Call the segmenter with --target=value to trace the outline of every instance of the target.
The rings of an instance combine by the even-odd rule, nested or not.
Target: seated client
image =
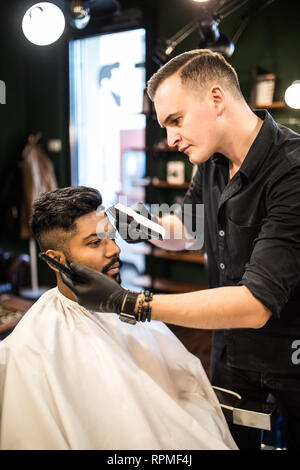
[[[133,325],[121,322],[117,315],[88,311],[77,303],[74,295],[62,281],[60,273],[56,270],[57,286],[43,294],[22,319],[14,330],[0,345],[0,402],[1,406],[0,449],[225,449],[236,449],[217,399],[198,358],[189,353],[181,343],[163,323],[155,321]],[[111,227],[101,205],[102,201],[98,190],[84,187],[69,187],[42,194],[35,202],[31,224],[33,232],[42,250],[59,262],[75,261],[113,277],[119,282],[120,250],[109,231]]]

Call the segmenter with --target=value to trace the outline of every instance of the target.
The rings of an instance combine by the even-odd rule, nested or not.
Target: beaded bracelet
[[[143,290],[140,294],[139,302],[138,304],[137,321],[141,321],[143,310],[143,306],[145,298],[145,293]]]
[[[153,298],[153,293],[147,290],[143,291],[139,294],[129,291],[125,299],[124,304],[122,311],[119,316],[120,320],[129,323],[134,324],[138,321],[145,322],[146,320],[149,322],[151,321],[151,317],[152,307],[149,305]],[[134,307],[137,297],[139,298],[138,303],[137,313],[134,313]]]
[[[141,317],[140,321],[145,322],[146,320],[150,322],[151,320],[151,314],[152,308],[150,305],[151,300],[152,302],[153,297],[153,293],[149,292],[151,291],[146,290],[144,293],[144,300],[141,313]]]

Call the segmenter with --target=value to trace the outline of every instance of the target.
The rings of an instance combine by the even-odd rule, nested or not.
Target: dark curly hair
[[[66,249],[66,242],[75,234],[77,229],[76,220],[80,217],[96,210],[102,203],[102,197],[98,190],[92,188],[81,186],[71,186],[44,193],[37,198],[33,204],[33,212],[30,223],[32,232],[43,251],[49,249],[58,249],[62,250]]]

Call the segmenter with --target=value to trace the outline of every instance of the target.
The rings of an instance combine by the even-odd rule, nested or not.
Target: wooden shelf
[[[167,181],[163,181],[153,182],[152,180],[151,184],[153,187],[171,189],[188,189],[190,185],[190,183],[189,182],[181,183],[168,183]]]
[[[250,107],[253,109],[282,109],[286,108],[286,106],[285,102],[279,101],[275,102],[274,102],[270,105],[256,105]]]
[[[281,102],[277,101],[279,102],[273,102],[272,105],[271,105],[266,108],[271,109],[279,109],[286,108],[286,106],[285,102],[279,101]]]
[[[205,262],[205,258],[203,253],[187,252],[179,252],[169,251],[157,248],[155,248],[152,253],[153,256],[157,258],[164,259],[194,263],[204,264]]]
[[[158,248],[152,247],[148,243],[143,246],[136,246],[134,251],[138,254],[146,256],[152,256],[156,258],[170,260],[186,262],[200,264],[205,264],[206,262],[204,254],[199,252],[187,251],[170,251]]]
[[[178,149],[174,147],[169,147],[165,146],[163,147],[153,147],[137,148],[131,147],[130,150],[135,151],[152,152],[157,153],[162,152],[162,153],[166,152],[175,153],[180,151]]]
[[[173,147],[164,146],[162,147],[154,147],[149,151],[158,152],[179,152],[179,150],[177,148]]]
[[[194,283],[190,283],[178,281],[171,280],[162,278],[155,278],[152,283],[151,276],[147,275],[137,277],[134,281],[134,284],[138,286],[150,289],[152,288],[157,291],[172,293],[183,293],[192,292],[200,290],[207,289],[209,286]]]
[[[141,179],[140,179],[135,182],[135,186],[139,186],[150,187],[151,186],[155,188],[164,189],[188,189],[190,185],[190,182],[178,183],[170,183],[166,181],[157,180]]]

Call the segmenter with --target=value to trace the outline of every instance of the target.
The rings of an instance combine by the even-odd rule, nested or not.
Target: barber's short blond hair
[[[173,75],[178,74],[183,84],[187,83],[200,91],[210,84],[211,82],[216,80],[227,89],[237,98],[242,99],[243,97],[241,91],[237,74],[235,70],[226,60],[221,54],[207,49],[195,49],[181,54],[173,58],[158,70],[150,79],[147,84],[147,94],[153,102],[157,90],[164,80]]]

